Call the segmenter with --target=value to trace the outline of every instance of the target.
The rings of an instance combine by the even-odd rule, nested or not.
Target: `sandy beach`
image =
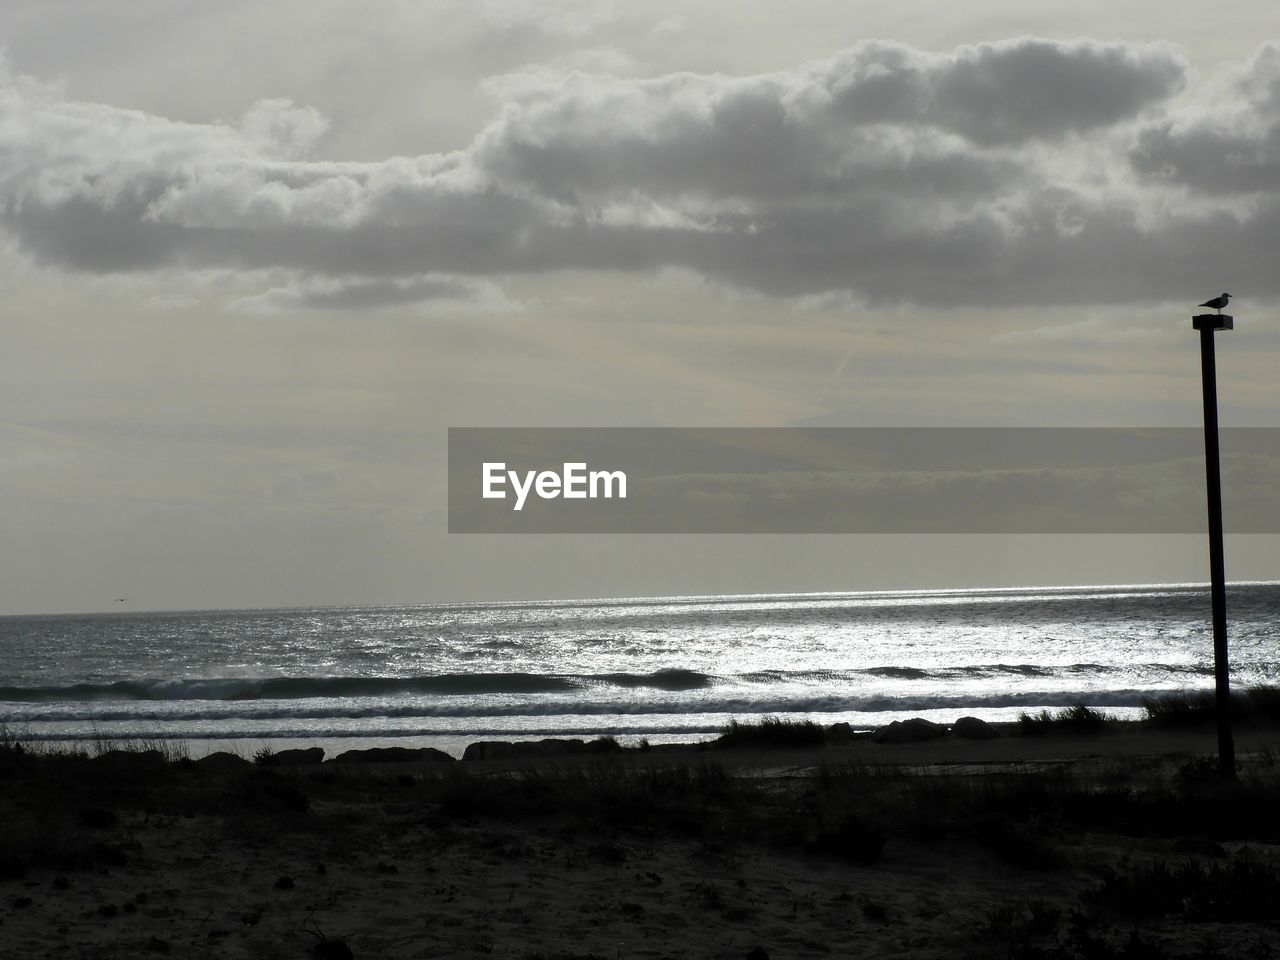
[[[266,765],[228,759],[168,762],[158,755],[116,753],[97,758],[35,757],[10,745],[3,753],[0,839],[0,953],[15,957],[369,958],[474,957],[546,958],[1033,957],[1270,957],[1280,946],[1280,835],[1272,820],[1280,790],[1280,732],[1258,728],[1239,732],[1240,780],[1224,785],[1212,773],[1213,730],[1157,732],[1132,724],[1110,734],[888,744],[863,742],[819,749],[689,749],[543,759]]]

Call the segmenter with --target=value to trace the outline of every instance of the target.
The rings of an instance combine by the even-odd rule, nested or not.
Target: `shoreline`
[[[715,734],[659,735],[652,737],[572,734],[553,736],[535,734],[494,737],[460,734],[447,736],[277,737],[229,737],[195,738],[149,734],[66,739],[28,737],[12,729],[0,730],[0,742],[24,743],[30,752],[100,754],[109,750],[129,751],[158,750],[168,758],[187,757],[196,761],[213,753],[230,753],[251,761],[256,754],[321,749],[327,762],[349,751],[399,749],[440,751],[461,762],[472,745],[509,744],[516,747],[512,757],[568,756],[591,752],[591,745],[609,742],[609,751],[625,756],[650,753],[731,753],[723,728]],[[887,742],[878,741],[878,732],[922,722],[920,717],[876,727],[854,728],[844,724],[820,725],[811,720],[781,721],[782,725],[810,725],[826,732],[823,748],[874,762],[899,762],[895,757],[915,754],[978,759],[1025,753],[1028,758],[1042,758],[1049,744],[1069,744],[1072,750],[1089,748],[1104,755],[1120,755],[1146,744],[1146,753],[1204,753],[1217,751],[1216,728],[1207,722],[1164,725],[1149,720],[1119,719],[1100,713],[1101,723],[1096,729],[1073,731],[1069,722],[1034,730],[1039,725],[1005,721],[981,722],[988,732],[981,736],[957,734],[954,723],[927,722],[925,734]],[[1267,723],[1236,723],[1234,729],[1238,751],[1280,737],[1280,727]],[[747,731],[757,726],[749,722],[742,725]],[[783,741],[785,750],[796,747]]]

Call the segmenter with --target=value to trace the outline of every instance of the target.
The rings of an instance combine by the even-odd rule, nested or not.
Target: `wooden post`
[[[1225,568],[1224,556],[1214,332],[1233,329],[1233,318],[1227,315],[1204,314],[1193,317],[1193,328],[1199,330],[1201,347],[1207,499],[1210,557],[1212,618],[1219,770],[1224,777],[1235,778],[1235,755],[1232,735],[1226,612]]]

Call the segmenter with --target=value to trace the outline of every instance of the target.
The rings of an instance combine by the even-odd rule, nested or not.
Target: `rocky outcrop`
[[[320,764],[324,760],[325,748],[317,747],[302,749],[287,749],[264,756],[261,763],[267,766],[294,766]]]
[[[127,750],[108,750],[97,756],[93,762],[121,775],[134,776],[154,774],[168,770],[168,763],[163,753],[158,750],[132,751]]]
[[[954,735],[961,738],[978,740],[999,738],[1001,734],[997,728],[982,719],[970,716],[965,716],[956,720],[951,729]]]
[[[469,761],[503,759],[513,755],[514,744],[508,741],[480,741],[469,744],[464,750],[463,761]]]
[[[348,750],[327,762],[332,763],[346,764],[353,763],[395,763],[418,762],[453,762],[454,758],[445,752],[432,748],[410,748],[394,746]]]
[[[578,739],[545,739],[537,741],[481,741],[468,745],[463,756],[463,761],[486,760],[531,759],[617,752],[623,749],[611,738],[600,738],[589,742]]]
[[[947,733],[947,727],[922,718],[913,718],[903,721],[896,721],[877,729],[873,739],[879,743],[899,743],[925,741],[945,737]]]
[[[251,766],[249,761],[235,754],[224,751],[210,753],[194,762],[197,769],[219,774],[242,770]]]
[[[853,740],[855,736],[854,732],[850,724],[846,722],[838,722],[829,725],[824,732],[828,743],[844,742]]]

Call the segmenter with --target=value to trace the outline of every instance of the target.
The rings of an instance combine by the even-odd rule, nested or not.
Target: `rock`
[[[913,718],[905,721],[895,721],[876,730],[874,740],[878,743],[900,743],[930,740],[946,736],[948,730],[945,726],[920,718]]]
[[[464,751],[462,761],[502,759],[511,756],[514,745],[508,741],[480,741],[469,744]]]
[[[576,755],[593,752],[587,743],[580,739],[545,739],[538,741],[482,741],[470,744],[464,752],[463,760],[529,759],[553,756]]]
[[[274,883],[274,888],[278,890],[286,890],[293,889],[295,885],[294,880],[291,876],[285,875],[277,878]]]
[[[454,762],[454,758],[445,752],[432,748],[420,748],[416,749],[395,746],[388,747],[348,750],[327,762],[334,763],[389,763],[412,762]]]
[[[767,950],[760,946],[753,946],[746,954],[746,960],[770,960],[770,956]]]
[[[985,720],[970,716],[965,716],[956,720],[951,729],[955,736],[967,739],[992,739],[1001,737],[1001,732]]]
[[[536,742],[518,742],[514,744],[518,755],[541,756],[552,756],[570,754],[580,754],[592,752],[591,746],[581,739],[544,739]]]
[[[222,774],[241,770],[251,766],[250,762],[244,758],[232,753],[224,751],[219,751],[207,755],[195,761],[195,765],[199,769],[218,774]]]
[[[94,763],[124,776],[154,775],[168,770],[168,763],[160,750],[133,751],[127,750],[108,750],[94,758]]]
[[[319,746],[305,749],[287,749],[264,756],[261,764],[269,766],[295,766],[319,764],[323,762],[325,750]]]
[[[854,739],[854,732],[850,724],[846,722],[840,722],[829,725],[826,729],[826,737],[829,742],[836,742],[850,740]]]

